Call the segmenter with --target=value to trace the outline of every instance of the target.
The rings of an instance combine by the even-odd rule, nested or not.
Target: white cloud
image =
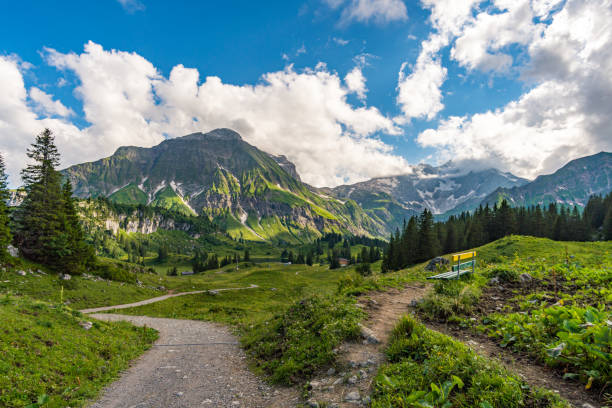
[[[23,66],[15,57],[0,56],[0,104],[0,151],[4,156],[9,174],[9,182],[15,186],[20,184],[19,172],[26,162],[25,151],[34,139],[35,135],[45,127],[54,128],[58,134],[57,140],[59,147],[68,152],[63,156],[64,162],[79,160],[79,154],[69,148],[72,143],[78,144],[82,142],[79,130],[71,124],[60,118],[39,117],[30,107],[27,103],[37,104],[34,100],[28,98],[28,94],[19,68]],[[57,109],[58,105],[52,104],[53,108]]]
[[[74,92],[82,101],[87,127],[79,129],[64,118],[38,117],[29,106],[35,103],[32,97],[38,91],[27,91],[16,61],[4,57],[0,60],[0,150],[6,153],[12,184],[18,184],[17,172],[25,163],[25,149],[45,125],[55,131],[64,166],[97,159],[111,154],[118,147],[124,145],[152,146],[166,138],[222,127],[232,128],[240,132],[246,141],[272,154],[284,154],[294,161],[304,181],[320,186],[358,181],[377,176],[399,173],[409,168],[404,159],[393,154],[391,147],[373,136],[378,133],[398,134],[400,130],[374,107],[355,107],[347,102],[348,94],[365,90],[365,77],[361,88],[349,85],[322,64],[313,69],[297,72],[290,66],[282,71],[265,74],[256,85],[232,85],[224,83],[217,77],[206,77],[201,82],[198,70],[176,65],[166,79],[148,60],[134,53],[103,49],[100,45],[88,42],[83,53],[61,53],[51,49],[46,49],[46,60],[51,65],[74,74],[80,83]]]
[[[346,75],[344,80],[347,86],[348,90],[357,94],[358,98],[363,101],[366,97],[367,89],[366,84],[366,80],[362,73],[361,69],[358,67],[356,67]]]
[[[447,76],[447,69],[442,64],[440,50],[447,46],[453,37],[457,35],[471,15],[471,11],[476,1],[472,0],[422,0],[423,6],[431,11],[430,22],[435,30],[426,40],[422,41],[420,53],[415,64],[410,66],[407,62],[402,64],[398,76],[397,96],[396,100],[402,112],[402,116],[398,116],[395,120],[400,124],[404,124],[415,118],[425,118],[431,121],[444,107],[441,88]],[[406,73],[406,68],[411,68],[411,73]]]
[[[403,0],[324,0],[331,8],[336,9],[341,7],[343,8],[340,19],[340,24],[345,25],[354,22],[366,23],[372,21],[378,24],[383,24],[395,21],[402,21],[407,20],[408,16],[406,7]]]
[[[447,71],[442,65],[440,57],[430,50],[431,41],[426,41],[414,67],[409,75],[405,74],[406,63],[403,63],[399,73],[397,102],[402,110],[403,116],[395,119],[400,123],[404,123],[411,118],[425,118],[429,120],[433,119],[439,111],[443,110],[441,87],[446,77]]]
[[[117,0],[124,9],[127,12],[131,14],[132,13],[139,11],[145,10],[145,5],[139,0]]]
[[[535,15],[530,0],[495,0],[489,12],[481,12],[464,27],[451,52],[451,57],[456,60],[463,66],[469,69],[478,69],[482,71],[492,71],[503,72],[508,70],[513,65],[513,57],[507,52],[503,52],[504,48],[512,44],[528,45],[540,34],[545,25],[534,23]]]
[[[31,87],[29,91],[29,95],[30,99],[34,102],[36,111],[37,111],[44,115],[51,116],[69,117],[75,113],[72,110],[64,106],[61,101],[54,101],[51,96],[43,91],[36,87]]]
[[[612,115],[612,78],[608,75],[612,68],[612,2],[608,0],[596,0],[590,1],[568,0],[560,11],[553,14],[551,24],[543,28],[542,34],[533,38],[528,49],[530,61],[523,77],[533,83],[533,88],[516,100],[499,109],[469,116],[448,118],[436,129],[426,130],[419,135],[418,142],[423,146],[437,147],[440,152],[440,160],[450,158],[494,166],[527,177],[553,171],[571,159],[603,150],[612,151],[612,124],[609,120]],[[547,15],[558,5],[554,2],[548,2],[546,7],[538,9],[538,13]]]
[[[344,46],[348,44],[349,42],[349,41],[342,38],[337,37],[333,37],[332,40],[337,44],[341,46]]]

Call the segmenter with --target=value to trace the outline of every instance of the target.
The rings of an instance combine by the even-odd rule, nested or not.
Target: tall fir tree
[[[439,254],[439,245],[437,236],[434,227],[433,215],[429,210],[425,209],[419,218],[418,248],[417,253],[416,262],[420,262],[425,261],[434,257]]]
[[[62,189],[61,176],[56,169],[60,161],[60,156],[55,143],[53,134],[48,128],[36,136],[35,141],[26,153],[32,161],[22,172],[26,197],[16,212],[16,223],[15,240],[24,256],[34,261],[44,264],[57,271],[76,273],[81,272],[86,263],[93,259],[93,250],[84,242],[84,235],[78,221],[78,217],[72,198],[72,190],[69,183]]]
[[[54,143],[54,137],[50,129],[46,129],[37,136],[35,141],[27,152],[27,156],[34,162],[22,170],[22,178],[25,187],[26,197],[17,212],[15,238],[21,252],[29,259],[49,266],[54,269],[58,269],[62,266],[61,259],[66,255],[68,237],[65,230],[64,203],[61,187],[61,176],[56,170],[60,160],[59,153]]]
[[[8,189],[7,178],[3,156],[0,153],[0,260],[4,259],[8,256],[7,248],[10,243],[12,238],[9,225],[8,201],[10,197]]]
[[[603,221],[603,236],[605,240],[612,240],[612,206],[609,206],[607,212]]]

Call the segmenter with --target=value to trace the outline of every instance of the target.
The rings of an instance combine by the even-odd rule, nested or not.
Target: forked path
[[[130,368],[122,374],[121,378],[106,388],[99,400],[92,404],[91,408],[149,408],[166,407],[170,408],[189,407],[248,407],[256,408],[271,407],[280,408],[296,406],[299,397],[294,390],[283,388],[276,389],[266,384],[249,371],[245,355],[236,338],[224,327],[210,322],[109,314],[92,314],[95,319],[114,321],[128,321],[136,325],[151,327],[159,331],[159,338],[151,349],[134,362]]]
[[[258,285],[251,284],[250,286],[238,288],[226,288],[206,290],[201,290],[188,292],[174,293],[169,294],[147,299],[142,301],[127,304],[108,306],[80,310],[81,312],[87,314],[129,308],[141,306],[162,301],[171,298],[180,296],[198,294],[207,292],[212,293],[217,293],[221,291],[230,291],[251,289],[258,288]]]

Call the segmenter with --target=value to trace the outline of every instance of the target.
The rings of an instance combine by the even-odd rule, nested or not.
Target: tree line
[[[444,222],[435,222],[432,213],[426,209],[418,217],[414,216],[392,235],[383,257],[382,271],[398,270],[428,260],[437,256],[480,246],[508,235],[515,234],[549,238],[560,241],[583,241],[612,240],[612,192],[605,196],[591,196],[582,212],[575,206],[571,208],[553,203],[544,208],[539,205],[524,207],[511,207],[505,199],[498,205],[480,207],[473,212],[464,212],[457,216],[452,216]]]
[[[0,155],[0,256],[6,258],[8,244],[12,242],[25,258],[44,265],[53,270],[78,274],[95,264],[95,254],[93,248],[86,243],[73,196],[72,186],[69,180],[62,181],[62,175],[56,170],[60,162],[60,156],[52,133],[48,128],[40,133],[27,151],[27,155],[31,162],[20,174],[24,184],[25,198],[21,205],[9,214],[7,203],[9,194],[4,161]]]

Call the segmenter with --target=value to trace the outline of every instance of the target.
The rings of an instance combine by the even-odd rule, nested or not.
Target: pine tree
[[[612,240],[612,206],[610,206],[607,212],[603,222],[603,235],[605,240]]]
[[[4,161],[2,156],[0,153],[0,260],[5,259],[7,255],[7,247],[10,243],[12,238],[9,226],[9,220],[7,202],[10,197],[7,185],[7,178]]]
[[[416,262],[420,262],[425,261],[434,257],[439,253],[439,243],[434,228],[433,215],[429,210],[425,209],[419,218],[418,244],[417,257]]]
[[[27,166],[22,172],[22,177],[25,186],[26,196],[17,213],[17,225],[15,239],[22,253],[31,260],[45,264],[54,269],[58,270],[62,269],[62,258],[68,254],[68,244],[69,238],[65,228],[66,222],[64,207],[64,201],[61,189],[61,175],[55,170],[59,163],[60,157],[54,142],[54,137],[48,128],[37,136],[31,148],[27,150],[27,155],[34,163]]]

